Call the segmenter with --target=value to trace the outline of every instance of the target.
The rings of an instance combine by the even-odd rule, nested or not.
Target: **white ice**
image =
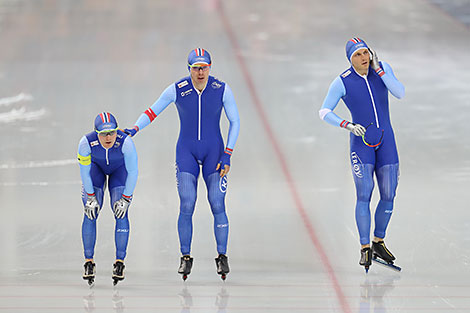
[[[342,313],[403,312],[470,312],[470,216],[469,212],[470,150],[469,134],[470,93],[469,28],[428,1],[314,1],[120,0],[46,1],[6,0],[0,2],[0,117],[7,117],[14,109],[18,118],[0,118],[1,143],[0,168],[0,312],[220,312],[338,312]],[[130,211],[131,233],[126,261],[126,279],[113,289],[111,275],[114,258],[114,223],[107,199],[99,221],[96,251],[97,279],[91,290],[82,278],[83,253],[81,239],[82,210],[78,164],[75,160],[80,137],[92,130],[93,119],[100,111],[113,111],[122,127],[129,127],[169,84],[187,75],[186,56],[196,46],[209,50],[214,60],[211,74],[227,82],[234,92],[241,119],[241,131],[233,156],[226,204],[230,222],[229,257],[232,271],[224,283],[216,273],[214,259],[216,255],[211,216],[203,180],[199,180],[199,195],[194,220],[193,253],[194,270],[185,284],[178,273],[179,247],[176,225],[179,203],[175,181],[174,156],[180,121],[172,105],[135,138],[139,159],[139,179]],[[403,270],[400,274],[374,264],[367,276],[359,265],[359,246],[354,216],[355,192],[348,160],[348,133],[319,120],[318,111],[331,81],[348,66],[344,50],[347,39],[359,35],[390,65],[407,90],[403,100],[390,99],[391,115],[399,150],[401,175],[394,211],[386,240]],[[340,103],[335,113],[349,119],[348,110]],[[228,124],[223,116],[222,123],[225,138]],[[374,209],[378,196],[376,190],[371,204]]]

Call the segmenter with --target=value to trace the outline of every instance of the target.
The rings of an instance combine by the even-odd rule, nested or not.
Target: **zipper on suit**
[[[376,122],[376,127],[379,128],[380,128],[378,117],[377,111],[375,103],[371,90],[367,77],[363,77],[366,83],[368,90],[372,103],[374,111]]]
[[[201,108],[202,110],[201,103],[201,98],[202,92],[200,93],[198,93],[198,140],[201,140],[201,114],[202,116]]]

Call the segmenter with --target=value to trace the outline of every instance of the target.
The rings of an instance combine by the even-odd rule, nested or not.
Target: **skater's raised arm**
[[[381,64],[382,63],[384,71],[384,75],[381,77],[391,94],[398,99],[400,99],[404,97],[405,93],[405,88],[403,84],[396,78],[392,69],[390,65],[382,60]]]
[[[126,128],[125,131],[128,135],[133,136],[139,131],[147,126],[170,104],[176,101],[176,91],[175,84],[171,84],[171,85],[167,87],[157,100],[155,101],[153,105],[140,115],[133,128]]]
[[[116,251],[116,260],[114,264],[112,277],[114,285],[124,279],[124,260],[126,256],[129,236],[129,227],[128,210],[130,206],[138,175],[137,164],[137,154],[132,139],[119,129],[117,121],[113,114],[105,111],[96,116],[94,124],[94,130],[86,134],[80,141],[78,149],[78,158],[80,166],[80,173],[85,191],[82,195],[82,199],[85,209],[82,225],[82,239],[85,259],[83,279],[87,280],[89,285],[93,285],[95,277],[95,264],[93,259],[95,250],[97,222],[103,203],[106,188],[109,189],[110,201],[109,201],[115,217],[115,232],[114,236]]]
[[[359,235],[359,242],[361,247],[359,264],[363,266],[368,271],[373,259],[379,259],[391,268],[399,270],[398,266],[392,266],[395,258],[385,245],[384,240],[389,222],[393,211],[395,194],[398,183],[399,167],[399,158],[389,111],[389,93],[398,98],[404,97],[404,87],[396,78],[390,66],[384,62],[379,62],[377,55],[361,38],[355,37],[347,41],[345,50],[349,65],[331,84],[327,95],[319,112],[320,118],[330,124],[347,129],[353,133],[350,137],[349,158],[356,190],[355,217]],[[371,247],[371,197],[374,187],[374,176],[380,191],[380,199],[374,211],[374,227]],[[333,111],[341,98],[351,115],[351,122],[336,115]]]

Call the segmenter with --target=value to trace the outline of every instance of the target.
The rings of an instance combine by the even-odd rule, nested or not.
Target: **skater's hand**
[[[233,150],[228,148],[227,148],[222,155],[217,165],[216,170],[217,172],[220,168],[220,176],[222,177],[228,174],[228,173],[230,169],[230,162],[231,154]]]
[[[100,210],[100,206],[95,195],[94,194],[92,195],[88,195],[87,197],[87,201],[86,201],[84,210],[87,217],[91,220],[95,219],[98,215]]]
[[[131,197],[128,197],[124,195],[123,194],[122,198],[116,201],[113,206],[114,212],[116,218],[121,219],[125,216],[131,201]]]
[[[360,124],[348,123],[345,128],[352,132],[354,135],[358,136],[362,136],[364,135],[366,131],[365,127],[364,127],[361,125]]]
[[[124,131],[126,134],[132,137],[136,136],[135,135],[139,130],[138,126],[134,126],[133,128],[126,128]]]
[[[371,54],[370,61],[370,67],[375,71],[380,68],[380,64],[378,58],[377,53],[373,50],[369,48],[370,56]]]
[[[223,177],[228,174],[229,170],[230,170],[230,166],[228,165],[224,165],[224,168],[220,170],[220,178],[221,177]],[[219,163],[216,168],[216,170],[219,170],[220,167],[221,169],[221,163]]]

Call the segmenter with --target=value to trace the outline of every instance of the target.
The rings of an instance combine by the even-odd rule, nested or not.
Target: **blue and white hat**
[[[98,114],[95,119],[94,126],[95,131],[100,132],[112,131],[117,129],[118,125],[116,119],[111,113],[107,112],[103,112],[99,114]]]
[[[195,64],[199,64],[209,66],[211,66],[211,57],[208,51],[201,48],[196,48],[189,53],[188,58],[188,66],[191,67]]]
[[[366,43],[361,39],[357,37],[354,37],[349,40],[346,45],[346,54],[349,61],[351,62],[351,58],[354,53],[358,50],[363,49],[368,49],[368,47]]]

